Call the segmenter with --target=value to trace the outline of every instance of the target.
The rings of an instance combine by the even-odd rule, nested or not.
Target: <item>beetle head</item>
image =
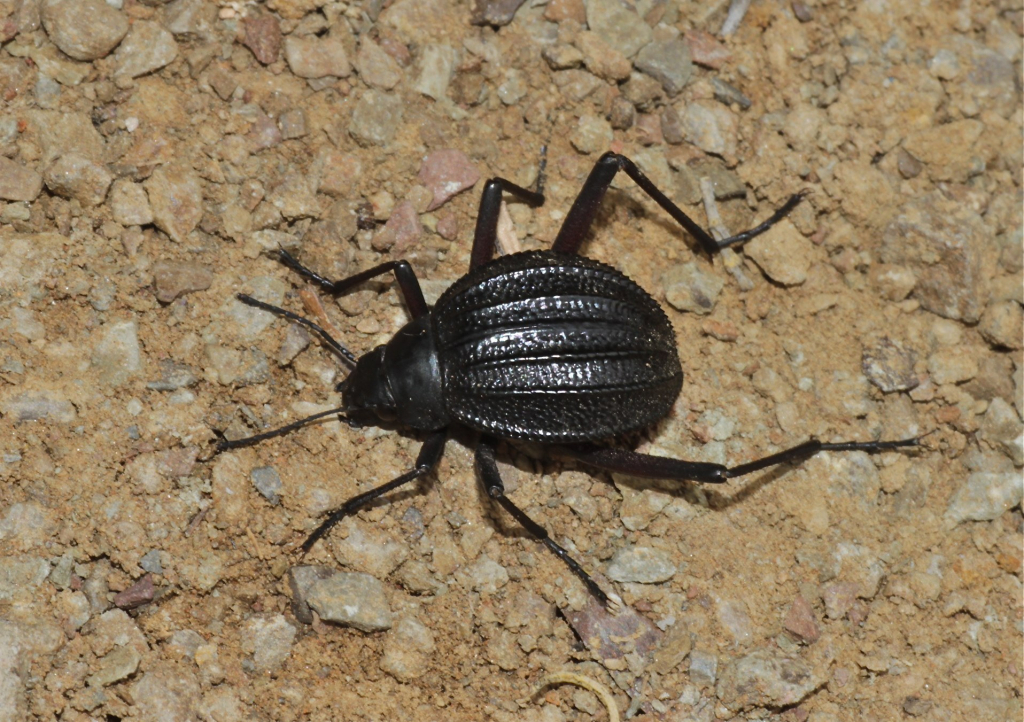
[[[397,418],[396,406],[392,391],[385,370],[384,360],[385,346],[381,345],[360,357],[351,373],[337,385],[336,390],[342,393],[343,405],[354,412],[365,411],[372,412],[383,420],[393,420]]]

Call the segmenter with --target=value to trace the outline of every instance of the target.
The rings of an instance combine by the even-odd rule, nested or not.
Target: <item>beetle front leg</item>
[[[504,486],[495,459],[495,450],[493,441],[489,439],[481,439],[476,450],[476,463],[482,484],[489,497],[497,502],[535,538],[545,544],[587,587],[591,594],[607,607],[611,600],[577,561],[573,560],[566,550],[551,539],[547,531],[513,503],[505,494]]]
[[[389,261],[362,272],[338,281],[332,281],[323,277],[306,267],[284,249],[279,249],[279,257],[281,262],[307,279],[317,284],[333,295],[340,295],[377,276],[390,272],[394,272],[401,293],[411,316],[414,320],[427,313],[428,308],[417,278],[410,264],[404,260]]]
[[[723,483],[730,479],[776,465],[801,463],[820,451],[864,451],[868,453],[877,453],[901,448],[918,446],[922,437],[891,441],[825,443],[812,440],[783,451],[730,468],[720,464],[680,460],[619,449],[588,446],[566,447],[562,450],[568,455],[585,463],[608,471],[646,478],[695,481],[705,483]]]
[[[713,255],[728,246],[744,242],[764,232],[791,212],[802,199],[804,194],[800,193],[793,196],[767,220],[756,227],[720,241],[716,240],[655,186],[653,182],[628,158],[619,154],[607,152],[597,161],[564,221],[551,250],[572,255],[577,253],[591,226],[601,202],[616,173],[622,169],[649,196],[691,234],[695,237],[707,254]]]
[[[425,475],[435,468],[443,454],[447,433],[445,429],[431,434],[424,442],[417,457],[415,468],[391,481],[354,497],[345,502],[342,506],[330,514],[310,535],[302,545],[302,553],[308,553],[318,540],[325,536],[331,528],[346,517],[351,515],[383,495]]]

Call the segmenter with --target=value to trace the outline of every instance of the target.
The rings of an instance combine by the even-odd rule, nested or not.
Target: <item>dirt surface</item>
[[[527,2],[506,26],[478,26],[468,2],[275,0],[265,3],[113,2],[90,15],[61,2],[0,1],[0,720],[606,720],[608,713],[592,692],[572,686],[537,687],[546,673],[574,670],[608,687],[622,716],[651,720],[1019,720],[1022,680],[1022,143],[1020,2],[756,2],[734,23],[727,2]],[[326,423],[208,460],[218,435],[242,437],[337,405],[345,366],[297,327],[234,300],[242,292],[301,313],[312,292],[272,255],[280,245],[326,276],[336,279],[394,258],[409,258],[430,300],[467,269],[482,179],[496,175],[526,186],[534,181],[546,145],[546,205],[508,204],[523,249],[547,248],[597,157],[609,148],[631,157],[700,224],[715,210],[732,233],[759,223],[797,191],[808,195],[786,222],[740,251],[711,259],[626,177],[616,179],[583,252],[623,270],[663,304],[676,330],[686,383],[669,419],[626,445],[678,458],[739,464],[815,437],[828,441],[927,436],[919,449],[882,454],[832,453],[709,488],[592,473],[533,446],[501,445],[498,460],[510,495],[629,608],[613,618],[596,609],[577,578],[483,497],[473,471],[473,434],[454,431],[435,475],[340,525],[304,559],[297,548],[329,509],[412,468],[423,438],[399,430]],[[337,300],[319,296],[340,341],[358,354],[386,341],[408,318],[389,276]],[[324,620],[356,609],[354,627]]]

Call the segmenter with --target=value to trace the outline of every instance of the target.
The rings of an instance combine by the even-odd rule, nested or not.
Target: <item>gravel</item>
[[[382,583],[368,574],[335,572],[312,583],[305,598],[310,608],[316,611],[323,620],[345,626],[349,626],[367,633],[390,629],[393,625],[393,616]]]
[[[757,707],[790,707],[797,704],[825,682],[824,674],[816,671],[801,659],[782,655],[776,650],[759,650],[725,664],[716,686],[716,693],[722,705],[732,713]]]
[[[570,668],[609,687],[618,708],[638,717],[836,719],[853,701],[864,718],[1006,719],[1019,708],[1022,456],[1022,217],[1019,11],[923,7],[910,16],[884,4],[753,3],[726,40],[720,32],[731,5],[567,0],[478,5],[506,25],[471,26],[472,5],[419,0],[362,3],[48,0],[0,4],[0,481],[5,486],[0,563],[0,718],[139,719],[329,718],[339,709],[377,710],[393,719],[512,720],[601,715],[591,693],[558,687],[532,698],[543,670]],[[834,453],[715,485],[606,478],[542,448],[502,443],[498,452],[510,496],[623,602],[617,617],[593,602],[571,572],[499,510],[481,503],[470,438],[454,438],[435,474],[363,510],[310,551],[310,567],[293,567],[293,551],[328,509],[413,467],[421,441],[403,430],[327,422],[207,461],[217,434],[244,435],[335,403],[346,369],[307,329],[236,302],[239,291],[317,319],[310,292],[320,296],[334,335],[359,355],[409,320],[390,274],[333,299],[276,262],[281,246],[326,277],[338,279],[407,256],[431,300],[467,271],[482,178],[532,183],[542,144],[548,148],[544,207],[510,203],[515,235],[524,249],[548,249],[596,158],[610,149],[630,157],[697,223],[749,229],[800,190],[808,195],[775,234],[712,260],[630,178],[615,177],[582,252],[626,272],[661,303],[675,331],[686,384],[670,415],[656,428],[620,444],[677,458],[740,464],[815,437],[832,441],[925,435],[919,448],[874,455]],[[447,156],[455,162],[431,183],[416,176]],[[659,550],[624,571],[615,565],[640,549]],[[328,580],[353,582],[320,595],[308,593]]]
[[[672,578],[677,571],[677,567],[671,560],[671,556],[662,550],[654,548],[642,546],[638,547],[624,547],[618,550],[612,558],[607,568],[607,574],[610,579],[620,582],[635,582],[647,584],[662,582]]]
[[[43,183],[43,178],[41,174],[4,157],[0,157],[0,200],[15,201],[34,201],[42,189]]]
[[[692,262],[674,267],[667,271],[662,278],[666,301],[677,310],[704,315],[710,314],[714,310],[718,297],[724,286],[724,280],[703,264]]]
[[[129,23],[125,15],[101,0],[50,0],[42,4],[41,20],[48,36],[61,51],[75,60],[89,61],[104,57],[117,46],[129,31]]]

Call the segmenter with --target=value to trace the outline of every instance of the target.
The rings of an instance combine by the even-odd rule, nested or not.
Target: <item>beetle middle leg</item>
[[[649,196],[691,234],[696,238],[705,252],[713,256],[724,248],[747,241],[764,232],[791,212],[800,202],[804,196],[802,192],[793,196],[767,220],[756,227],[720,241],[716,240],[663,193],[653,183],[630,159],[619,154],[607,152],[598,160],[565,218],[552,247],[553,251],[570,254],[576,254],[589,231],[601,202],[616,173],[622,169]]]
[[[478,444],[476,451],[476,463],[482,484],[489,497],[497,502],[535,538],[543,543],[585,584],[592,595],[605,605],[609,604],[609,598],[580,564],[573,559],[565,549],[552,540],[547,531],[532,519],[507,497],[495,459],[494,441],[483,437]]]

